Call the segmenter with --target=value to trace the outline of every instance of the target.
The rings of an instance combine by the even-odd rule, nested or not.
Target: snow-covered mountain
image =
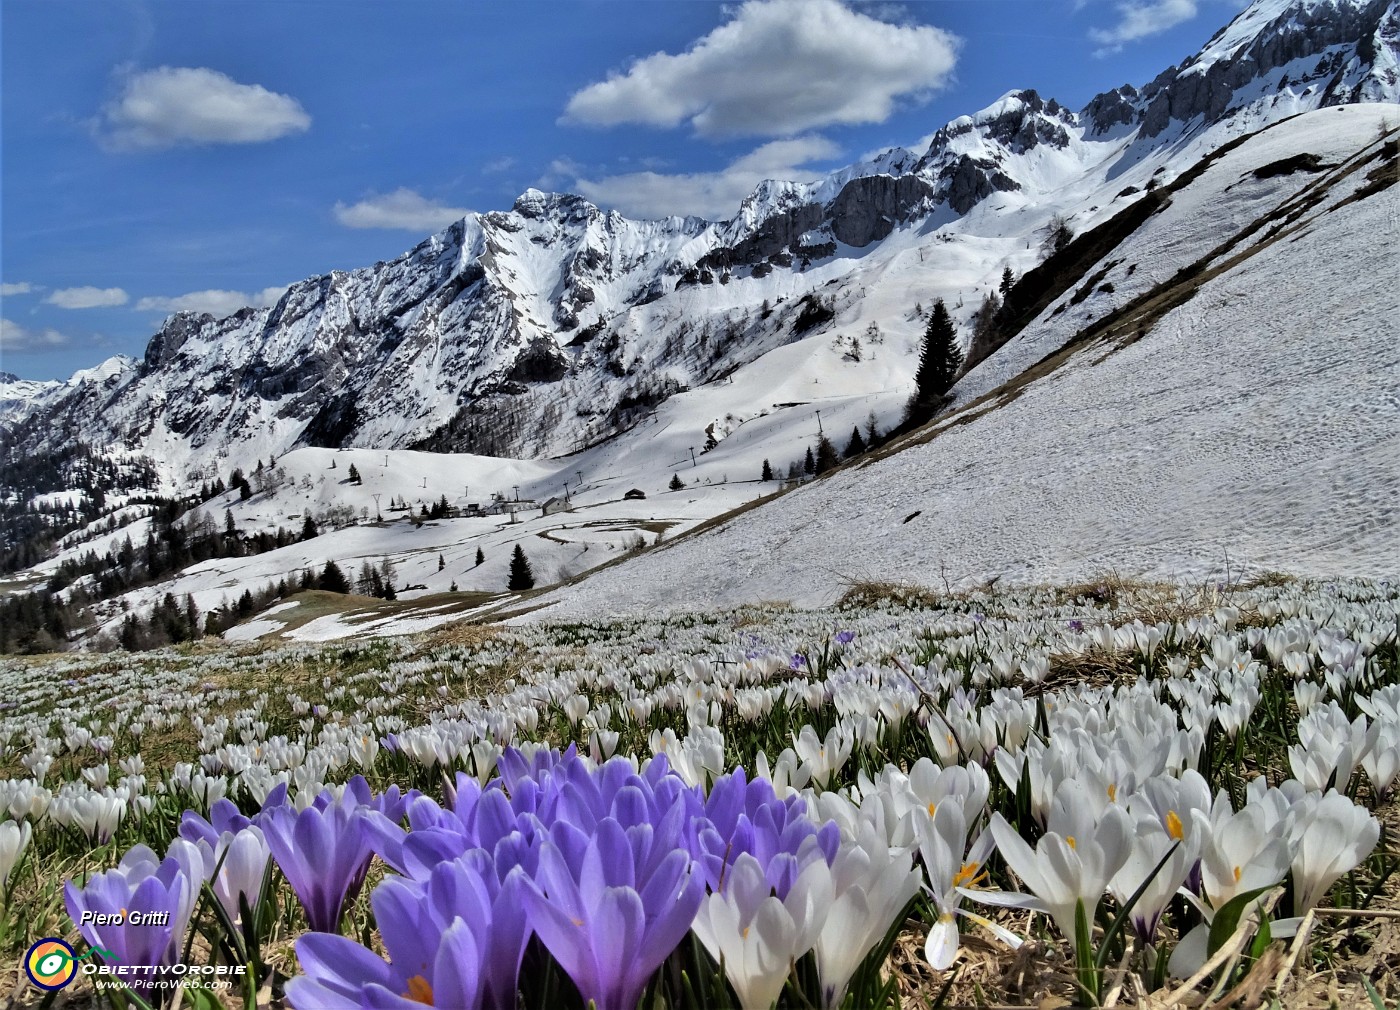
[[[1104,241],[1084,279],[1048,303],[1030,324],[956,384],[954,409],[910,436],[757,508],[734,515],[532,602],[530,620],[732,606],[770,601],[824,606],[861,581],[962,590],[998,578],[1024,583],[1149,577],[1204,585],[1274,571],[1319,576],[1395,576],[1400,528],[1400,346],[1395,337],[1400,311],[1400,108],[1347,104],[1298,116],[1254,134],[1165,187],[1158,208],[1128,234]]]
[[[1189,59],[1139,89],[1126,86],[1098,96],[1077,114],[1030,91],[1012,92],[988,108],[944,125],[924,152],[896,149],[813,182],[765,182],[723,223],[684,218],[634,222],[575,196],[526,191],[510,211],[470,215],[391,262],[299,281],[272,308],[248,308],[222,319],[182,312],[167,319],[140,361],[114,359],[67,382],[3,397],[0,438],[21,454],[71,441],[152,456],[176,487],[301,446],[415,448],[537,458],[575,451],[626,431],[671,395],[707,385],[809,334],[833,331],[852,318],[899,331],[900,318],[872,318],[863,308],[886,283],[909,283],[899,258],[968,264],[905,292],[907,303],[942,295],[961,302],[963,320],[1007,264],[1019,271],[1034,264],[1045,222],[1058,213],[1078,232],[1117,212],[1149,187],[1168,182],[1218,146],[1299,111],[1350,102],[1400,99],[1400,12],[1384,0],[1258,0]],[[909,367],[887,375],[895,389],[908,380]]]

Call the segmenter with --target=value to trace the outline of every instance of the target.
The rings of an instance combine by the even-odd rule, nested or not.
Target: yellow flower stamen
[[[1170,837],[1175,840],[1180,841],[1184,839],[1184,831],[1181,819],[1174,810],[1169,810],[1166,819],[1166,826]]]
[[[970,862],[963,865],[955,875],[952,882],[954,886],[963,886],[972,887],[988,877],[988,872],[977,873],[981,864],[974,862]]]
[[[930,817],[934,816],[936,812],[937,805],[934,801],[927,804],[927,811]]]
[[[1240,880],[1242,875],[1240,866],[1236,865],[1233,869],[1233,873],[1235,882],[1238,883]]]
[[[1110,801],[1116,801],[1116,783],[1110,783],[1107,787],[1107,795]]]
[[[571,920],[573,924],[577,927],[581,928],[584,926],[584,922],[580,919],[575,918]]]
[[[1066,841],[1070,848],[1077,850],[1076,840],[1075,840],[1074,836],[1067,836]]]
[[[416,975],[408,980],[406,993],[401,994],[410,1001],[433,1007],[433,993],[430,983],[421,975]]]

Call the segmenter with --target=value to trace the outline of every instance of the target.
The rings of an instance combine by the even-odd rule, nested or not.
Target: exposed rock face
[[[988,136],[1016,154],[1023,154],[1042,143],[1061,150],[1069,144],[1069,135],[1064,124],[1074,125],[1074,116],[1053,100],[1043,101],[1035,90],[1024,90],[1014,94],[1016,101],[1003,113],[984,125]]]
[[[942,170],[940,180],[946,183],[945,195],[948,203],[958,214],[966,214],[978,203],[995,192],[1018,190],[1020,185],[1004,173],[995,161],[963,155]]]
[[[855,179],[845,185],[829,208],[832,233],[838,241],[854,247],[861,248],[888,236],[897,222],[908,220],[918,211],[925,209],[933,202],[934,190],[923,178],[908,175],[897,177],[882,175]]]
[[[1397,81],[1395,52],[1400,35],[1400,8],[1391,0],[1300,0],[1286,7],[1261,3],[1249,7],[1208,42],[1200,53],[1159,75],[1139,92],[1127,86],[1096,96],[1083,111],[1098,134],[1122,123],[1140,122],[1142,139],[1161,135],[1173,123],[1216,123],[1240,104],[1260,97],[1261,83],[1279,68],[1289,68],[1273,88],[1307,97],[1306,108],[1393,97]]]
[[[1129,124],[1135,121],[1139,113],[1140,94],[1137,89],[1129,85],[1124,85],[1118,88],[1095,96],[1083,110],[1083,116],[1092,134],[1097,135],[1105,133],[1117,126]]]

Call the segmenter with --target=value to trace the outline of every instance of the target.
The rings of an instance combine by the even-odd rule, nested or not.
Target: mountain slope
[[[0,426],[2,443],[20,455],[73,439],[159,459],[175,489],[300,446],[414,448],[536,458],[573,451],[625,432],[671,394],[704,386],[782,346],[842,323],[856,299],[876,296],[897,256],[916,245],[921,258],[948,242],[980,272],[932,278],[912,297],[962,299],[964,320],[1004,266],[1029,267],[1046,221],[1057,211],[1081,229],[1118,210],[1153,178],[1164,183],[1217,146],[1289,114],[1346,101],[1396,101],[1400,13],[1382,0],[1258,0],[1194,56],[1140,89],[1125,87],[1098,96],[1078,115],[1031,92],[1012,92],[982,112],[947,123],[923,152],[895,149],[811,183],[773,181],[760,186],[730,221],[630,221],[572,196],[527,191],[508,213],[473,214],[391,262],[294,283],[274,308],[243,310],[225,319],[178,313],[153,337],[141,363],[114,359],[114,367],[34,394]],[[872,320],[899,329],[898,319]]]
[[[1393,323],[1400,315],[1397,194],[1400,117],[1394,107],[1350,106],[1305,114],[1247,139],[1172,195],[1167,205],[1104,259],[1097,290],[1070,309],[1068,294],[958,386],[962,407],[878,460],[844,469],[782,497],[550,595],[542,615],[705,607],[775,599],[811,604],[830,602],[853,580],[909,581],[937,587],[1003,576],[1018,580],[1063,579],[1105,573],[1176,577],[1277,568],[1308,573],[1393,574],[1400,485],[1400,354]],[[1010,383],[997,382],[1003,353],[1013,359]]]

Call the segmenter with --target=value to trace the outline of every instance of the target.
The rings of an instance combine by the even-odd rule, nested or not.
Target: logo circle
[[[40,939],[30,947],[24,960],[24,966],[30,980],[36,987],[51,991],[55,991],[66,987],[77,974],[76,957],[72,947],[60,938],[49,937]]]

